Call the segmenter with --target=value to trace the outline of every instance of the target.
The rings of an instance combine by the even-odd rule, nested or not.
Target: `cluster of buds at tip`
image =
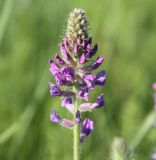
[[[76,125],[80,125],[81,129],[80,130],[80,142],[83,142],[89,134],[93,131],[94,125],[93,121],[88,118],[84,119],[84,121],[81,121],[81,113],[87,111],[91,111],[99,108],[103,108],[105,104],[103,97],[103,94],[100,94],[94,102],[90,103],[88,102],[89,98],[89,90],[95,89],[96,86],[101,86],[105,84],[106,79],[106,75],[104,70],[101,71],[95,74],[91,73],[95,70],[100,67],[104,60],[104,56],[100,56],[93,60],[92,58],[96,53],[98,49],[98,45],[96,43],[93,47],[92,42],[92,38],[88,34],[88,21],[83,10],[79,9],[74,9],[69,15],[67,26],[66,35],[61,44],[60,45],[60,51],[62,55],[56,54],[55,61],[49,59],[50,67],[50,71],[56,81],[56,84],[49,82],[50,88],[50,95],[54,97],[59,95],[61,98],[61,106],[66,109],[72,114],[74,118],[73,120],[63,119],[58,115],[55,109],[52,110],[52,114],[50,116],[50,120],[53,122],[58,123],[63,126],[72,129]],[[75,100],[78,100],[78,106],[75,110]]]

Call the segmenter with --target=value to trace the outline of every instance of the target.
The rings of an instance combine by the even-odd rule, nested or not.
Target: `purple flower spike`
[[[104,107],[105,103],[103,98],[103,94],[102,94],[98,97],[97,98],[96,102],[92,104],[91,108],[94,109]]]
[[[60,123],[61,121],[61,120],[56,111],[55,108],[52,110],[52,115],[51,113],[50,118],[51,122]]]
[[[50,88],[50,92],[51,96],[61,96],[62,92],[59,88],[59,87],[54,84],[50,82],[49,81]]]
[[[88,89],[89,88],[86,87],[82,88],[83,89],[79,92],[79,96],[83,99],[87,101],[88,101],[88,95],[89,97],[88,93]]]
[[[83,122],[81,128],[80,138],[80,142],[84,142],[84,141],[91,132],[93,131],[94,127],[94,122],[88,118],[86,118]]]
[[[55,57],[56,60],[60,65],[64,65],[65,63],[62,59],[57,53]]]
[[[103,63],[104,59],[103,56],[99,56],[96,60],[93,56],[98,52],[98,46],[95,42],[95,46],[92,42],[92,38],[88,32],[89,29],[88,24],[88,20],[83,10],[76,8],[70,13],[69,12],[69,17],[67,21],[67,26],[65,36],[60,44],[60,50],[61,54],[59,53],[55,55],[55,60],[50,60],[50,70],[55,80],[54,84],[49,81],[50,89],[50,96],[60,96],[61,102],[61,106],[63,107],[72,114],[72,120],[65,119],[62,117],[60,118],[54,108],[50,117],[51,121],[58,123],[62,126],[68,128],[73,129],[74,139],[74,145],[77,140],[76,138],[79,131],[81,125],[80,140],[82,143],[93,130],[94,125],[93,121],[87,118],[82,122],[81,117],[82,112],[88,111],[92,111],[98,108],[104,107],[105,103],[103,98],[103,94],[97,97],[96,101],[92,103],[88,103],[89,97],[89,91],[95,89],[99,85],[104,85],[106,80],[106,76],[105,71],[101,71],[94,75],[93,71],[99,67]],[[86,103],[83,101],[87,101]]]
[[[95,80],[94,78],[94,83],[97,85],[104,85],[105,84],[106,76],[105,71],[100,71],[96,76]]]

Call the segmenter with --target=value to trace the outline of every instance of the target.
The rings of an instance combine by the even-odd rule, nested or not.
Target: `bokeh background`
[[[123,137],[128,144],[133,147],[138,160],[145,160],[149,159],[153,149],[156,147],[156,128],[148,126],[148,117],[153,110],[153,91],[151,85],[156,79],[156,0],[150,0],[81,0],[77,1],[71,0],[0,0],[0,160],[68,160],[72,159],[72,131],[50,122],[49,117],[52,107],[56,107],[61,117],[71,118],[70,114],[65,110],[60,107],[59,98],[50,98],[48,82],[54,81],[49,71],[48,58],[54,58],[54,53],[59,52],[59,44],[63,37],[68,13],[75,7],[84,9],[90,21],[90,35],[93,36],[93,42],[98,42],[99,46],[98,54],[102,54],[106,57],[103,66],[99,69],[105,69],[107,74],[107,82],[105,86],[99,88],[95,91],[91,92],[91,101],[94,101],[100,92],[104,92],[106,104],[105,109],[97,110],[91,113],[84,114],[83,117],[87,115],[95,121],[95,130],[88,138],[81,148],[82,160],[100,160],[109,158],[109,153],[112,142],[115,136]]]

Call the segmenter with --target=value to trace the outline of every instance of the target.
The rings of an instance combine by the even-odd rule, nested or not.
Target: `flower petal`
[[[50,82],[49,81],[50,88],[50,92],[51,96],[61,96],[62,92],[58,86]]]
[[[51,122],[60,123],[61,120],[56,111],[55,108],[52,110],[52,115],[51,113],[50,118]]]
[[[91,132],[93,131],[94,127],[94,122],[88,118],[86,118],[83,122],[81,127],[80,138],[80,142],[84,142],[84,141]]]

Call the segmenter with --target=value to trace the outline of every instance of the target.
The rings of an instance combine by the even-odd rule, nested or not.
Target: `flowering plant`
[[[73,130],[73,160],[79,160],[79,143],[84,141],[93,130],[94,126],[94,122],[88,118],[81,120],[81,112],[96,110],[95,109],[104,107],[105,103],[103,98],[103,94],[100,94],[97,98],[94,103],[88,103],[89,97],[89,90],[95,89],[96,86],[100,86],[105,84],[106,76],[104,69],[96,74],[91,73],[95,70],[102,64],[104,59],[103,56],[99,56],[96,60],[91,59],[96,53],[98,49],[98,45],[96,44],[92,48],[92,37],[89,37],[88,30],[88,21],[84,11],[80,9],[74,9],[69,15],[67,24],[67,28],[65,37],[60,45],[60,50],[62,55],[62,59],[57,53],[54,59],[57,61],[49,60],[50,66],[50,71],[56,80],[56,84],[49,82],[50,88],[50,95],[54,97],[59,95],[61,98],[61,106],[67,109],[73,116],[73,120],[70,120],[62,118],[58,115],[55,109],[52,110],[52,114],[50,116],[51,121],[59,124],[64,127],[69,128]]]

